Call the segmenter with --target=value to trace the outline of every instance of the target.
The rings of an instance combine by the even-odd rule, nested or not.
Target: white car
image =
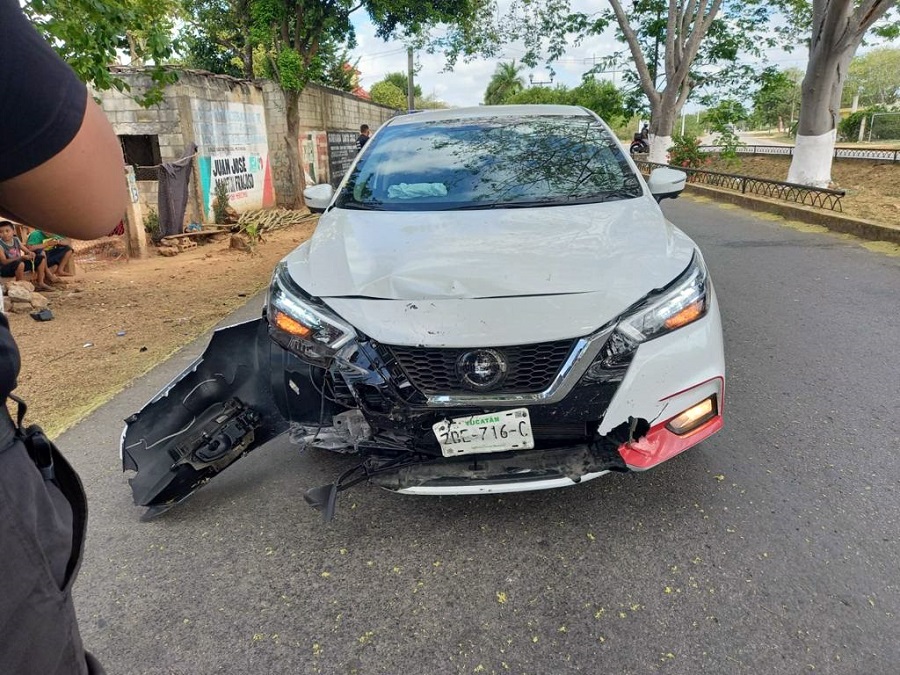
[[[124,469],[136,472],[131,482],[136,503],[149,507],[146,517],[165,511],[251,449],[286,431],[295,445],[357,455],[359,461],[332,484],[307,491],[307,500],[332,518],[338,492],[363,480],[405,494],[436,495],[510,492],[570,486],[611,472],[649,469],[709,437],[723,426],[724,362],[720,317],[713,285],[696,244],[664,218],[657,201],[676,196],[684,188],[684,173],[657,168],[646,183],[605,123],[587,109],[564,106],[511,106],[431,111],[389,120],[369,141],[338,188],[315,186],[306,191],[310,206],[325,210],[312,237],[276,267],[262,318],[216,331],[205,354],[128,422],[121,443]]]

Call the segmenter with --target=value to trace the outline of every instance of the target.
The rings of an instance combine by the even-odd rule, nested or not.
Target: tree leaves
[[[23,11],[37,29],[69,64],[81,79],[98,90],[115,89],[126,92],[129,86],[108,68],[116,61],[120,51],[130,48],[132,60],[150,63],[154,86],[144,95],[134,97],[144,105],[150,105],[160,100],[162,87],[175,79],[175,75],[163,68],[176,47],[171,38],[173,22],[178,15],[180,5],[177,0],[24,0]]]

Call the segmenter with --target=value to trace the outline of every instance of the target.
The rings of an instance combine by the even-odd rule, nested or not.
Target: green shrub
[[[229,200],[226,182],[223,180],[216,183],[214,192],[213,209],[214,221],[218,224],[226,224],[227,212],[230,205]]]
[[[872,120],[870,118],[873,113],[888,112],[885,107],[876,105],[850,114],[839,122],[838,127],[838,136],[839,140],[847,142],[857,142],[859,139],[859,133],[862,122],[865,118],[867,129]],[[880,138],[879,134],[874,134],[872,138]],[[865,135],[868,137],[868,130]]]
[[[714,127],[714,130],[718,132],[718,135],[712,144],[720,148],[719,155],[730,163],[737,161],[737,148],[746,145],[740,141],[733,125],[719,125]]]
[[[683,136],[679,135],[673,135],[673,145],[668,149],[669,153],[669,164],[673,166],[677,166],[693,168],[709,163],[709,158],[706,153],[702,152],[700,148],[701,143],[698,137],[687,134]]]
[[[151,208],[148,213],[144,217],[143,222],[145,231],[150,235],[152,241],[157,242],[160,238],[160,225],[158,212],[154,209]]]

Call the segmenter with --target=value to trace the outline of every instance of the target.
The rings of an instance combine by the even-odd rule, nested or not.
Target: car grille
[[[548,388],[564,363],[576,340],[560,341],[518,346],[489,348],[503,355],[508,367],[507,376],[491,391],[506,393],[538,393]],[[473,393],[471,389],[464,386],[457,372],[457,359],[473,348],[429,348],[398,346],[388,346],[387,348],[412,384],[423,393],[428,395],[443,394]]]

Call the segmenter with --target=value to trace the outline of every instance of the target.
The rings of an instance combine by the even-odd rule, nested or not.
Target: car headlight
[[[638,346],[642,343],[687,325],[705,316],[709,308],[709,281],[708,272],[699,251],[696,251],[687,269],[674,281],[666,287],[650,294],[620,317],[614,331],[610,336],[596,359],[587,370],[583,379],[584,383],[609,382],[618,382],[622,380]]]
[[[708,273],[699,251],[695,251],[691,263],[682,275],[667,287],[658,292],[652,293],[633,310],[620,319],[617,330],[631,340],[640,343],[660,336],[689,324],[705,316],[709,308],[708,287]]]
[[[283,261],[276,266],[268,293],[266,314],[270,329],[270,334],[279,344],[302,357],[319,362],[329,359],[339,349],[356,337],[354,328],[321,305],[315,302],[291,279],[286,265]]]

